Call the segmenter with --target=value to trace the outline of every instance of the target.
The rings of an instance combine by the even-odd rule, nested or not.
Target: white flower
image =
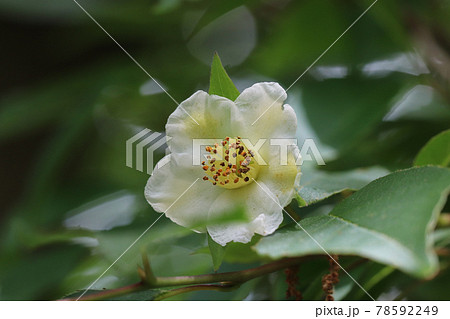
[[[270,139],[295,138],[297,125],[296,114],[290,105],[283,105],[287,93],[276,83],[258,83],[242,92],[234,102],[226,98],[199,91],[183,102],[169,117],[166,127],[169,148],[172,153],[160,161],[170,161],[154,171],[145,188],[145,197],[157,212],[164,212],[171,220],[180,225],[191,228],[213,218],[231,211],[240,205],[244,205],[249,218],[249,223],[239,223],[211,225],[207,223],[206,229],[195,229],[202,232],[208,231],[213,240],[222,245],[232,241],[244,243],[249,242],[255,233],[265,235],[273,233],[283,221],[282,208],[291,202],[299,182],[300,170],[296,163],[299,152],[296,146],[288,148],[287,164],[282,162],[280,146],[271,145]],[[205,148],[210,153],[201,165],[193,165],[193,139],[218,139],[223,142]],[[259,139],[266,139],[261,148],[255,149]]]

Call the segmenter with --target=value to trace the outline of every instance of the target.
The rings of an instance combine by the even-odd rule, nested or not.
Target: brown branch
[[[126,294],[132,292],[156,288],[176,286],[189,286],[172,290],[165,293],[157,298],[158,300],[164,296],[168,297],[185,292],[199,290],[219,290],[230,289],[252,279],[287,268],[298,265],[302,262],[319,256],[304,256],[306,257],[287,258],[276,261],[257,267],[239,271],[190,276],[162,277],[153,277],[151,284],[148,282],[144,281],[131,285],[115,289],[107,290],[91,294],[87,294],[78,300],[102,300]],[[73,298],[62,299],[64,300],[77,300],[77,296]],[[205,284],[219,283],[219,285],[205,285]]]

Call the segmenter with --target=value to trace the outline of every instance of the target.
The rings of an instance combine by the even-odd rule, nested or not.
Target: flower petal
[[[294,138],[296,134],[297,122],[295,111],[288,105],[283,103],[286,98],[286,92],[278,83],[270,82],[264,82],[255,84],[241,93],[235,102],[239,112],[232,123],[234,131],[237,131],[239,135],[245,138],[249,138],[254,143],[261,138]]]
[[[198,91],[181,103],[173,113],[169,117],[166,127],[166,133],[169,138],[167,143],[174,157],[184,157],[186,161],[190,160],[189,164],[192,164],[193,143],[193,139],[222,139],[228,136],[232,136],[231,125],[232,114],[237,112],[236,105],[228,99],[215,95],[210,95],[203,91]]]
[[[254,182],[245,187],[233,190],[228,190],[219,195],[211,207],[209,213],[210,218],[214,214],[222,214],[231,211],[241,204],[245,205],[248,214],[251,221],[247,223],[234,223],[218,225],[208,225],[207,229],[213,240],[223,246],[230,241],[245,243],[249,242],[255,233],[263,235],[267,235],[273,233],[281,223],[283,219],[282,209],[276,198],[265,184],[261,182]]]
[[[279,201],[281,206],[284,207],[288,205],[292,200],[299,185],[301,173],[300,170],[300,166],[296,166],[296,161],[300,153],[298,147],[295,145],[287,147],[287,161],[283,162],[279,146],[272,145],[270,148],[268,165],[261,166],[261,167],[258,177],[258,182],[261,181],[272,191]]]
[[[215,187],[210,183],[202,180],[202,171],[196,167],[189,169],[178,166],[171,158],[171,153],[160,161],[160,163],[169,160],[169,162],[163,166],[155,169],[152,175],[149,179],[145,188],[145,197],[155,211],[165,213],[167,217],[179,225],[190,228],[194,226],[206,223],[209,209],[211,205],[220,194],[225,191],[223,188]],[[199,230],[204,231],[204,229]]]

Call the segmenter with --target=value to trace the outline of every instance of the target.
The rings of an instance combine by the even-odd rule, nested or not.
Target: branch
[[[231,291],[238,288],[239,286],[240,285],[226,284],[206,284],[202,285],[196,285],[188,286],[170,290],[158,296],[153,300],[158,301],[177,295],[184,293],[203,290],[225,291],[226,292]]]
[[[106,290],[99,292],[84,295],[82,298],[78,299],[78,297],[74,297],[61,299],[58,301],[74,301],[81,300],[79,301],[96,300],[104,300],[134,292],[147,289],[149,287],[143,282],[139,282],[134,284],[114,289]]]
[[[151,283],[143,281],[127,286],[115,289],[108,290],[83,296],[80,300],[102,300],[138,291],[156,288],[176,286],[188,286],[171,290],[155,298],[159,300],[185,292],[201,290],[217,290],[221,291],[233,289],[246,281],[293,266],[298,265],[302,262],[318,256],[306,256],[295,258],[287,258],[276,261],[257,267],[239,271],[201,275],[189,276],[161,277],[153,277]],[[74,298],[68,298],[62,300],[78,300],[75,296]],[[215,283],[219,284],[211,285]]]
[[[300,257],[298,258],[286,258],[261,266],[240,271],[220,273],[192,276],[162,277],[156,277],[155,283],[152,287],[162,287],[186,285],[212,283],[218,283],[239,284],[263,275],[271,273],[291,266],[300,264],[303,261],[312,257]]]

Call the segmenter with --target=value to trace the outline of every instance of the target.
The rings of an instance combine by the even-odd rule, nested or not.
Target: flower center
[[[219,143],[217,143],[212,146],[206,146],[205,149],[209,153],[206,157],[207,161],[202,162],[203,168],[207,175],[202,178],[206,181],[210,181],[213,185],[217,185],[229,189],[234,189],[242,187],[251,183],[257,177],[259,170],[259,166],[254,157],[254,152],[248,149],[239,136],[235,138],[227,137]]]

